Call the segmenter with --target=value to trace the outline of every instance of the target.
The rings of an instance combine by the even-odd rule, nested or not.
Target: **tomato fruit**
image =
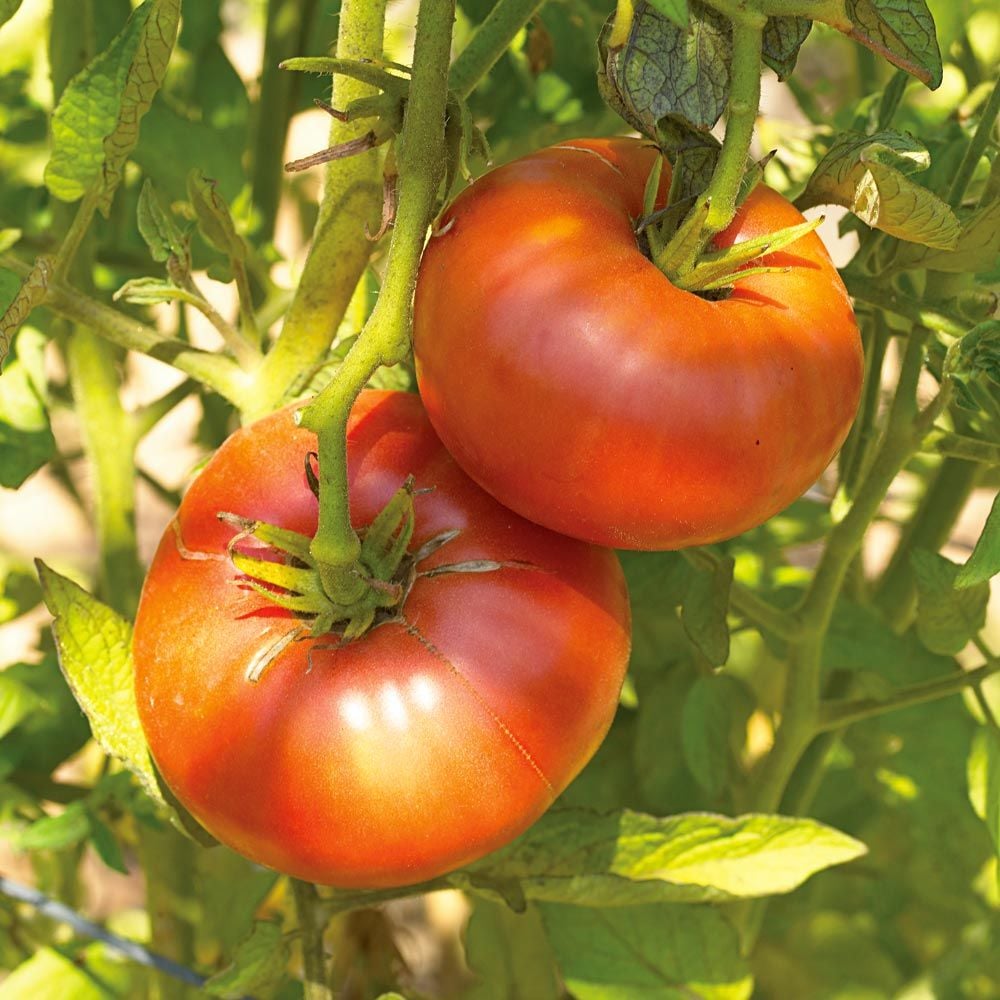
[[[414,344],[420,391],[434,428],[464,470],[502,503],[534,522],[575,537],[620,548],[670,549],[722,540],[759,524],[789,504],[815,481],[845,439],[858,405],[863,365],[860,337],[847,293],[819,238],[812,232],[763,261],[788,270],[740,278],[728,298],[712,301],[674,286],[641,251],[633,230],[654,153],[634,139],[584,140],[545,149],[489,172],[463,192],[445,213],[423,256],[416,294]],[[803,222],[801,214],[776,192],[758,184],[729,228],[715,239],[719,248]]]
[[[134,638],[136,690],[141,720],[156,764],[175,795],[212,834],[250,859],[302,879],[344,887],[383,887],[414,883],[456,868],[506,843],[537,819],[595,752],[614,714],[629,652],[629,609],[623,574],[614,554],[549,532],[508,512],[468,479],[440,444],[415,394],[368,391],[356,403],[347,433],[352,515],[359,529],[372,521],[410,473],[415,478],[413,553],[421,552],[409,594],[393,617],[339,649],[331,635],[292,642],[253,684],[245,678],[249,664],[297,623],[289,613],[245,585],[226,553],[234,532],[216,517],[223,510],[312,535],[318,507],[305,475],[306,455],[316,447],[315,435],[296,426],[288,408],[238,431],[223,444],[192,485],[159,546],[143,589]]]

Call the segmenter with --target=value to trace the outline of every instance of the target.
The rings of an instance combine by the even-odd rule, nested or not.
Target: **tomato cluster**
[[[401,573],[402,599],[356,641],[304,634],[295,615],[242,575],[232,559],[233,529],[216,516],[222,511],[312,536],[318,509],[307,468],[317,440],[285,409],[231,436],[196,479],[159,546],[143,591],[134,640],[137,703],[152,755],[169,787],[210,833],[256,861],[301,878],[344,887],[392,887],[438,876],[504,844],[536,820],[588,761],[611,724],[628,659],[631,622],[623,574],[610,546],[664,549],[723,539],[762,522],[808,488],[843,441],[857,404],[862,370],[859,338],[847,295],[819,239],[810,234],[780,253],[783,271],[739,279],[728,298],[715,302],[675,288],[639,249],[633,229],[653,154],[633,140],[600,140],[546,149],[484,176],[455,201],[425,252],[415,303],[415,354],[422,396],[365,391],[352,412],[347,438],[352,520],[362,534],[410,475],[414,481],[414,532]],[[795,209],[775,193],[759,187],[717,242],[720,247],[802,221]],[[246,671],[266,658],[271,664],[251,683]]]

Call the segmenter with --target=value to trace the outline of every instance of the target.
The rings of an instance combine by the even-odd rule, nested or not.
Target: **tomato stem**
[[[324,172],[324,192],[310,250],[278,340],[255,373],[253,390],[246,398],[242,415],[251,420],[273,411],[281,403],[290,387],[324,358],[368,261],[373,245],[363,236],[366,223],[374,225],[381,211],[382,191],[379,151],[371,150],[362,154],[329,162]],[[379,61],[383,55],[386,0],[345,0],[341,5],[336,53],[340,59]],[[342,76],[336,82],[331,104],[340,107],[376,93],[373,86]],[[371,125],[365,121],[343,122],[331,118],[330,146],[366,135]]]
[[[304,1000],[333,1000],[334,994],[329,983],[324,943],[325,924],[318,919],[319,894],[313,884],[295,879],[290,879],[300,930],[304,972]]]
[[[693,269],[696,260],[713,236],[724,230],[735,217],[738,196],[746,165],[760,98],[762,35],[765,18],[761,15],[734,18],[730,89],[727,108],[726,131],[721,151],[709,184],[696,201],[690,212],[689,217],[704,216],[698,241],[686,240],[683,225],[666,243],[655,259],[657,266],[679,286],[684,287],[684,274]]]
[[[448,90],[448,66],[455,0],[424,0],[419,9],[410,92],[395,152],[398,175],[398,207],[386,264],[385,279],[373,312],[333,380],[301,414],[301,424],[318,435],[320,503],[318,528],[311,547],[329,597],[338,604],[352,604],[360,598],[366,587],[356,569],[362,546],[350,520],[346,448],[346,426],[354,401],[378,367],[398,363],[409,351],[412,316],[412,300],[425,237],[434,215],[445,162],[445,113]]]

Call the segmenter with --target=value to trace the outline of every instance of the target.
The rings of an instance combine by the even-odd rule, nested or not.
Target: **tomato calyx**
[[[288,642],[301,638],[337,634],[342,644],[357,639],[381,622],[396,615],[414,581],[416,558],[407,556],[414,529],[413,480],[410,476],[362,534],[360,555],[353,571],[359,582],[360,596],[348,604],[332,600],[323,587],[320,567],[310,552],[311,537],[299,532],[222,511],[216,516],[237,531],[227,546],[229,559],[242,576],[240,582],[276,605],[291,612],[302,621],[302,626],[288,634],[287,641],[248,671],[248,679],[255,680]],[[261,544],[250,551],[242,546],[250,538]]]

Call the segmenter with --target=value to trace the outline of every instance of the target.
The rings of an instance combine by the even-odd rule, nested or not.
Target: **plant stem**
[[[947,457],[959,459],[988,466],[1000,466],[1000,445],[976,438],[950,432],[936,427],[924,440],[921,450],[932,451]]]
[[[914,549],[926,549],[936,553],[945,542],[983,470],[977,463],[957,458],[947,458],[938,469],[899,541],[889,563],[875,589],[875,602],[893,629],[902,630],[912,617],[916,602],[916,585],[910,559]]]
[[[902,296],[882,281],[848,272],[843,275],[849,292],[853,298],[867,303],[885,312],[892,313],[929,328],[954,336],[963,336],[970,327],[970,323],[960,317],[944,312],[938,308],[926,308],[916,300]]]
[[[867,340],[863,393],[858,413],[841,453],[841,483],[850,497],[864,474],[876,436],[876,424],[882,387],[882,370],[890,335],[882,313],[877,310],[870,324],[866,324]]]
[[[367,223],[374,228],[381,213],[382,187],[377,149],[351,157],[333,161],[326,166],[324,191],[311,248],[279,338],[255,374],[254,387],[242,408],[245,417],[250,420],[274,410],[305,372],[313,370],[325,356],[373,248],[364,231]],[[341,6],[337,46],[337,58],[373,60],[382,59],[386,0],[344,0]],[[372,87],[343,76],[334,85],[334,101],[343,107],[355,100],[375,93]],[[333,119],[330,134],[331,146],[363,136],[369,129],[368,122],[341,123]]]
[[[300,85],[299,75],[280,70],[280,62],[300,53],[315,14],[316,0],[269,0],[267,14],[259,100],[255,110],[251,177],[253,203],[262,217],[256,236],[259,240],[268,241],[273,237],[275,221],[280,201],[283,174],[282,164],[289,124]]]
[[[994,85],[988,101],[982,112],[979,124],[965,152],[950,186],[947,199],[952,208],[957,208],[962,202],[965,192],[979,162],[985,151],[991,137],[1000,109],[1000,79]]]
[[[967,688],[977,686],[1000,671],[1000,663],[988,662],[982,666],[970,671],[960,671],[944,677],[903,688],[887,699],[844,699],[827,702],[822,706],[818,723],[820,729],[824,732],[843,728],[853,723],[960,693]]]
[[[725,135],[721,151],[709,184],[696,201],[689,214],[690,219],[706,212],[700,243],[695,249],[696,256],[714,235],[724,230],[733,220],[736,210],[736,201],[745,170],[760,98],[762,32],[766,18],[756,12],[744,11],[738,16],[733,10],[733,50]],[[666,274],[680,278],[693,264],[693,259],[677,259],[686,255],[678,250],[684,231],[683,225],[673,239],[668,240],[655,262]]]
[[[301,935],[304,971],[304,992],[305,1000],[333,1000],[334,994],[329,985],[327,974],[327,966],[324,943],[324,925],[317,921],[317,911],[319,899],[316,889],[312,884],[294,879],[290,879]]]
[[[68,320],[88,327],[109,341],[127,349],[137,351],[169,364],[207,386],[238,406],[249,391],[246,376],[232,359],[195,348],[185,342],[165,337],[153,328],[95,300],[70,286],[53,280],[49,286],[44,306]],[[12,254],[0,254],[0,265],[23,277],[31,271],[30,267]]]
[[[444,167],[444,131],[450,46],[455,0],[423,0],[419,9],[410,94],[396,150],[398,178],[398,209],[389,249],[384,280],[375,308],[334,379],[301,415],[301,424],[317,433],[319,440],[320,499],[319,524],[310,549],[320,566],[327,595],[346,604],[356,597],[359,581],[352,571],[361,546],[350,520],[346,454],[346,427],[352,404],[377,367],[397,363],[409,352],[412,298],[426,233],[432,220]]]
[[[70,376],[85,452],[93,470],[95,518],[100,548],[100,592],[102,599],[127,618],[133,618],[143,577],[137,557],[135,522],[135,501],[132,458],[133,444],[127,419],[120,402],[117,368],[111,347],[86,327],[77,326],[69,337],[66,350]]]
[[[449,75],[449,88],[461,99],[467,98],[505,52],[516,35],[542,5],[545,0],[498,0],[487,16],[478,26],[466,45],[452,64]]]

